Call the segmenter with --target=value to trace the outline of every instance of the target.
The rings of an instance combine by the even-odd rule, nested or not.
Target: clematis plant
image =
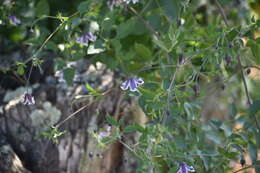
[[[16,26],[20,24],[21,24],[21,20],[14,15],[10,15],[12,16],[9,16],[9,20],[12,25]]]
[[[93,33],[89,32],[85,33],[83,35],[76,39],[76,42],[82,45],[83,45],[87,46],[90,40],[91,41],[95,41],[97,38]]]
[[[128,4],[132,2],[134,4],[139,2],[139,0],[123,0],[124,2]]]
[[[130,91],[134,92],[137,91],[138,91],[138,87],[143,84],[144,84],[144,82],[142,78],[133,77],[131,78],[130,78],[122,83],[120,87],[121,87],[122,90],[127,90],[129,87]]]
[[[25,105],[31,105],[35,104],[35,102],[34,98],[31,94],[27,93],[25,93],[23,97],[22,103]]]
[[[179,164],[179,167],[176,173],[184,173],[195,172],[195,168],[194,170],[193,166],[189,166],[184,162],[183,162]]]

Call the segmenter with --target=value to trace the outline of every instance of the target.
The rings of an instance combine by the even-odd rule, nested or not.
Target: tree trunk
[[[104,98],[94,103],[93,98],[85,99],[72,104],[73,97],[84,92],[81,86],[75,86],[73,90],[64,90],[55,84],[42,84],[33,91],[37,105],[23,106],[20,101],[16,96],[22,94],[26,88],[19,88],[14,91],[6,91],[2,89],[5,93],[5,100],[6,104],[2,105],[3,110],[0,119],[0,135],[7,139],[5,144],[0,143],[0,173],[25,173],[29,172],[36,173],[118,173],[116,172],[132,173],[136,172],[137,162],[132,158],[127,150],[121,143],[117,142],[109,145],[107,149],[103,150],[99,149],[95,140],[91,134],[95,130],[97,131],[106,125],[106,115],[110,115],[117,119],[124,119],[126,123],[130,123],[133,116],[132,105],[130,100],[123,100],[123,94],[118,86],[117,88],[113,72],[110,72],[104,76],[107,72],[105,68],[97,69],[90,65],[87,71],[84,75],[94,73],[98,82],[93,86],[105,91],[109,88],[113,88]],[[75,115],[60,126],[58,130],[65,130],[68,132],[61,136],[58,144],[53,144],[50,140],[38,136],[46,130],[46,126],[57,124],[63,120],[71,114],[87,104],[91,104]],[[135,142],[134,138],[135,134],[130,134],[125,138],[125,142],[130,144]],[[10,152],[4,157],[2,150],[8,146]]]

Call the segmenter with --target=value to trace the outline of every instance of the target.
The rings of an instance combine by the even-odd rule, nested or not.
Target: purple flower
[[[98,136],[99,135],[98,139],[99,138],[101,138],[110,136],[110,132],[102,131],[104,132],[99,132]]]
[[[122,90],[128,90],[126,89],[130,88],[130,91],[134,92],[139,90],[137,89],[140,84],[141,86],[144,82],[142,78],[138,78],[134,77],[132,78],[130,78],[121,84],[121,86],[120,86]]]
[[[21,20],[16,17],[17,16],[12,15],[10,17],[9,15],[9,20],[11,24],[16,26],[17,25],[21,24]]]
[[[111,134],[111,130],[112,126],[108,125],[110,126],[108,126],[104,129],[107,131],[102,131],[98,133],[97,138],[100,139],[104,138],[105,137],[109,137]]]
[[[192,166],[188,166],[186,163],[183,162],[179,164],[179,168],[176,173],[184,173],[195,172],[195,170]]]
[[[117,7],[118,6],[122,3],[121,2],[116,0],[108,0],[107,3],[108,6],[111,10],[115,5]]]
[[[140,1],[138,0],[122,0],[126,3],[129,4],[131,2],[134,4]]]
[[[87,46],[89,41],[95,41],[97,38],[95,35],[90,32],[88,32],[84,34],[83,35],[76,39],[76,42],[82,45],[83,45]]]
[[[125,0],[121,1],[115,0],[108,0],[107,3],[109,8],[112,9],[115,5],[117,7],[124,3],[128,4],[132,2],[134,4],[140,1],[138,0]]]
[[[64,78],[64,73],[61,71],[56,71],[54,75],[54,76],[58,78],[58,82],[63,83],[65,83],[66,82]]]
[[[25,93],[23,97],[22,103],[25,105],[31,105],[35,104],[35,102],[34,98],[31,94],[27,93]]]

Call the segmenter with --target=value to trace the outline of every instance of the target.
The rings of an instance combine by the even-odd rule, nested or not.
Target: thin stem
[[[43,43],[40,47],[38,50],[37,48],[37,50],[30,58],[25,61],[25,64],[32,60],[34,58],[36,57],[34,56],[38,56],[37,55],[44,47],[47,43],[53,36],[54,34],[58,32],[61,27],[62,27],[64,23],[61,23],[55,30],[55,31],[50,34]]]
[[[79,14],[79,12],[76,12],[74,13],[68,17],[68,20],[64,21],[63,20],[61,24],[60,22],[60,24],[46,39],[42,44],[39,49],[37,49],[35,53],[30,57],[26,60],[25,60],[24,64],[26,64],[32,60],[44,47],[47,43],[59,30],[63,25],[64,24],[71,18]],[[8,67],[10,68],[17,66],[15,65],[17,64],[13,64]],[[48,18],[50,17],[52,16],[48,16]],[[36,20],[36,23],[38,20],[40,19]],[[56,17],[51,17],[54,18]]]
[[[132,148],[122,141],[120,139],[119,142],[120,143],[125,147],[137,157],[141,160],[143,160],[143,158],[136,153]]]
[[[161,66],[156,66],[154,67],[145,67],[142,69],[136,71],[136,73],[144,72],[145,71],[155,69],[159,69],[163,67]],[[178,65],[172,65],[168,64],[170,65],[163,65],[164,68],[176,67]]]
[[[237,173],[245,170],[253,167],[255,165],[250,165],[248,166],[247,166],[238,170],[233,172],[233,173]]]
[[[54,125],[54,128],[58,128],[59,127],[63,124],[68,120],[70,119],[75,115],[89,106],[94,102],[92,102],[80,108],[76,111],[60,122],[58,124]]]
[[[242,65],[240,64],[242,64],[241,61],[239,54],[237,57],[239,64],[238,63],[240,70],[241,74],[244,86],[247,98],[248,103],[251,104],[251,102],[249,94],[248,89],[245,78]]]
[[[224,10],[218,0],[214,0],[223,18],[226,26],[228,26],[228,21]]]
[[[34,21],[31,25],[30,30],[32,30],[32,28],[37,22],[46,18],[56,19],[59,20],[59,18],[54,16],[43,16],[39,18]]]
[[[176,76],[178,69],[178,65],[173,75],[168,89],[167,90],[168,94],[167,99],[167,107],[166,111],[163,116],[161,121],[162,121],[164,125],[165,123],[167,118],[165,117],[168,116],[168,112],[170,111],[170,101],[172,96],[171,93],[173,86]]]
[[[32,62],[29,73],[27,80],[26,78],[26,82],[27,94],[28,92],[29,81],[30,79],[33,67],[33,62]]]
[[[99,97],[97,97],[96,100],[95,100],[84,106],[78,109],[78,110],[71,114],[66,118],[57,124],[53,126],[55,127],[53,128],[57,128],[59,127],[74,116],[78,113],[80,112],[92,104],[98,100],[99,100]],[[113,89],[114,88],[110,89],[109,89],[103,93],[102,93],[99,95],[96,96],[104,96],[111,92]]]
[[[243,66],[244,69],[249,68],[254,68],[260,70],[260,67],[253,65],[246,65],[248,66]]]

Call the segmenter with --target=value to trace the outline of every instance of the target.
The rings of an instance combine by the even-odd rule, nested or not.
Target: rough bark
[[[65,89],[61,89],[59,85],[49,83],[41,84],[32,91],[36,98],[36,105],[30,106],[26,106],[21,104],[20,100],[13,96],[9,98],[5,97],[5,102],[2,106],[3,111],[0,120],[0,125],[1,133],[6,139],[7,144],[11,152],[4,158],[0,154],[0,159],[5,160],[10,157],[13,158],[12,164],[8,170],[5,164],[0,164],[0,172],[7,173],[24,173],[28,172],[37,173],[115,173],[119,172],[130,173],[135,172],[137,164],[135,159],[132,158],[127,149],[118,142],[112,143],[106,150],[99,150],[94,139],[91,134],[94,131],[105,126],[105,115],[111,115],[118,119],[124,118],[129,123],[133,116],[131,101],[123,99],[122,93],[116,85],[116,80],[113,73],[108,71],[103,67],[99,69],[89,65],[84,69],[88,69],[83,76],[96,76],[94,86],[102,90],[106,90],[109,88],[114,88],[101,100],[94,102],[88,107],[78,113],[59,127],[60,130],[65,130],[68,132],[60,138],[58,144],[54,144],[49,140],[38,136],[46,129],[45,125],[53,125],[58,123],[83,106],[93,101],[93,98],[85,99],[72,104],[72,98],[76,95],[84,93],[80,85],[74,86],[72,90]],[[134,133],[125,138],[127,143],[134,143]],[[25,88],[20,88],[13,92],[9,92],[18,95],[22,93]],[[15,165],[19,159],[21,160],[14,170],[12,165]],[[91,151],[95,156],[89,157]],[[2,149],[5,145],[0,145]]]

